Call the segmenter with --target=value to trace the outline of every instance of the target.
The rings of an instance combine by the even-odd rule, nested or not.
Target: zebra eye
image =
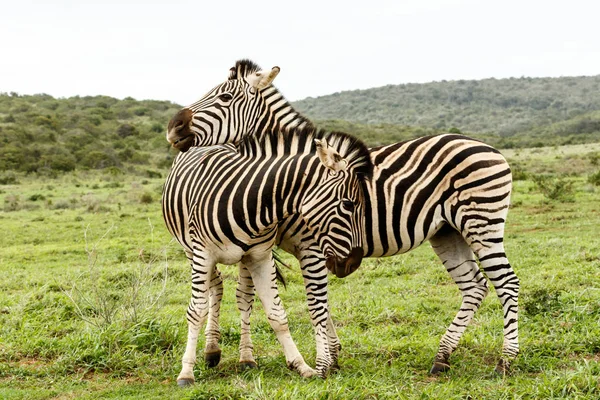
[[[352,201],[348,200],[342,200],[342,207],[346,210],[350,212],[353,212],[355,208],[355,204]]]
[[[223,93],[219,95],[219,100],[224,101],[229,101],[234,97],[229,93]]]

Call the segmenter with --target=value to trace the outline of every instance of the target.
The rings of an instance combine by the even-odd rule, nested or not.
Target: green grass
[[[406,399],[501,399],[600,398],[600,240],[600,188],[589,183],[586,177],[600,169],[586,154],[596,150],[557,148],[536,162],[529,151],[507,155],[512,164],[521,164],[527,174],[551,173],[573,182],[573,201],[564,202],[547,199],[530,179],[516,181],[506,233],[506,251],[521,281],[520,312],[521,351],[510,376],[501,379],[492,374],[502,346],[502,311],[494,291],[485,300],[451,360],[451,372],[435,378],[427,374],[437,350],[438,341],[460,306],[460,293],[427,244],[408,254],[392,258],[366,260],[357,273],[343,279],[330,278],[330,296],[333,315],[343,347],[340,357],[341,370],[327,379],[304,380],[286,368],[283,354],[258,302],[252,318],[255,352],[260,370],[238,371],[239,318],[235,305],[236,267],[224,267],[225,289],[221,322],[223,358],[219,367],[210,370],[199,362],[196,372],[197,384],[187,390],[175,386],[187,330],[184,316],[190,292],[188,265],[181,249],[173,243],[161,220],[159,198],[163,179],[79,171],[55,178],[17,175],[18,184],[0,185],[0,224],[3,232],[0,250],[0,394],[1,399],[201,399],[210,398],[295,399],[395,398]],[[312,365],[316,353],[300,273],[285,270],[289,285],[280,292],[288,313],[292,334],[306,360]],[[565,158],[573,153],[582,162],[575,173]],[[530,168],[543,161],[545,171]]]

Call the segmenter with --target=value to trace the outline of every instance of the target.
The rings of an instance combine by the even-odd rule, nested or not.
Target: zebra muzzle
[[[331,256],[326,259],[326,266],[328,269],[330,271],[339,278],[343,278],[347,276],[357,270],[361,263],[364,253],[362,248],[357,247],[352,249],[348,257],[344,259],[336,256]]]

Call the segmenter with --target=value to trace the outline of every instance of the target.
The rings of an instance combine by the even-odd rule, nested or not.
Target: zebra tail
[[[288,269],[292,270],[292,267],[283,260],[283,256],[275,249],[273,249],[272,252],[274,260],[275,260],[276,276],[277,281],[278,281],[283,284],[284,288],[287,288],[287,285],[281,269],[281,265],[282,266]]]

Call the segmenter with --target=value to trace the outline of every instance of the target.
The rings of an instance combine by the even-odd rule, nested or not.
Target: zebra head
[[[270,70],[262,70],[255,64],[248,60],[242,60],[237,62],[235,66],[231,68],[228,79],[214,88],[196,102],[180,110],[169,122],[166,136],[171,145],[183,152],[194,146],[198,147],[237,142],[247,135],[253,134],[258,127],[256,122],[276,103],[280,106],[281,100],[291,108],[276,88],[271,84],[280,71],[279,67],[274,67]]]
[[[371,176],[373,166],[366,146],[357,139],[349,135],[338,133],[334,133],[326,139],[315,139],[316,150],[321,162],[327,169],[327,177],[321,184],[314,187],[305,195],[301,210],[301,214],[320,246],[327,260],[326,265],[328,269],[340,278],[344,277],[355,271],[360,265],[363,255],[362,245],[364,218],[364,193],[366,181]],[[340,150],[345,156],[340,155]]]

